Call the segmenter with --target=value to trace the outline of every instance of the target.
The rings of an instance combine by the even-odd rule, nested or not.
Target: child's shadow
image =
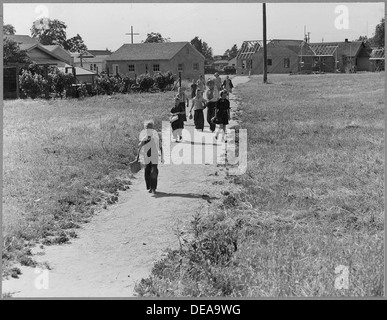
[[[207,195],[203,194],[184,193],[170,193],[160,192],[156,192],[156,193],[152,195],[156,198],[171,197],[175,197],[192,198],[201,199],[199,198],[209,201],[207,202],[211,202],[212,200],[219,199],[216,197],[211,197]]]

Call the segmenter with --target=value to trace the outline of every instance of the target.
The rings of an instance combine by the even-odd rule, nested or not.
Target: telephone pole
[[[263,26],[263,58],[264,62],[263,67],[263,82],[266,83],[267,83],[267,55],[266,36],[266,3],[263,3]]]
[[[139,35],[139,33],[133,33],[133,26],[131,26],[131,32],[130,33],[126,33],[126,35],[131,35],[131,42],[133,45],[133,35]]]

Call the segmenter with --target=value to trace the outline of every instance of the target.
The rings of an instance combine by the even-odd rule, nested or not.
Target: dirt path
[[[2,293],[9,293],[14,297],[134,297],[134,284],[150,274],[153,263],[161,258],[166,247],[175,248],[179,245],[174,231],[182,226],[199,210],[205,210],[215,198],[220,196],[212,182],[222,178],[213,174],[223,169],[216,167],[216,158],[204,164],[183,164],[187,162],[197,160],[197,151],[192,158],[195,146],[203,146],[203,155],[221,149],[220,143],[217,144],[207,126],[203,135],[194,135],[193,121],[189,119],[183,134],[183,142],[179,144],[180,153],[175,151],[175,157],[182,157],[184,163],[180,165],[167,164],[159,166],[159,179],[158,194],[152,195],[145,190],[143,170],[137,174],[132,186],[127,192],[121,193],[119,202],[96,214],[90,223],[83,226],[79,233],[79,237],[68,244],[34,249],[34,258],[39,262],[47,262],[51,268],[49,272],[21,266],[22,274],[19,279],[11,279],[3,281]],[[236,77],[232,79],[235,86],[248,81],[248,77]],[[236,108],[235,96],[230,96],[232,110]],[[176,145],[171,142],[172,148]]]

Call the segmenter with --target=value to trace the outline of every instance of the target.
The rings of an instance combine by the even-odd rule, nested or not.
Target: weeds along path
[[[177,248],[178,244],[176,231],[188,222],[195,213],[211,205],[212,201],[220,196],[211,180],[215,172],[222,170],[216,167],[217,157],[205,158],[209,154],[215,155],[221,149],[206,126],[203,134],[194,134],[193,120],[187,120],[182,141],[175,150],[176,144],[171,141],[172,159],[180,157],[183,161],[199,162],[200,152],[203,159],[202,164],[165,164],[159,166],[159,178],[158,193],[153,195],[146,192],[142,169],[136,176],[131,187],[128,191],[121,193],[119,202],[96,214],[90,223],[84,225],[78,233],[79,237],[64,245],[33,249],[35,260],[40,263],[47,263],[51,270],[44,270],[27,267],[20,267],[22,274],[19,279],[4,280],[2,291],[14,297],[128,297],[133,296],[135,283],[149,276],[154,262],[160,259],[167,248]],[[236,77],[232,79],[235,86],[248,81],[248,77]],[[231,107],[236,110],[236,97],[231,95]]]

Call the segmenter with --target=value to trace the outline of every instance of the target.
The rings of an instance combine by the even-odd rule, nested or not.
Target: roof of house
[[[59,45],[44,45],[43,47],[61,57],[67,61],[70,62],[71,60],[71,56],[69,52]]]
[[[18,43],[21,50],[27,50],[31,47],[39,43],[37,40],[27,35],[5,35],[3,36],[14,41]]]
[[[91,55],[96,56],[106,56],[111,54],[112,52],[109,50],[87,50]]]
[[[314,44],[309,44],[310,47],[314,52],[317,56],[333,56],[335,53],[338,47],[337,45],[332,45]]]
[[[370,56],[370,60],[384,60],[385,58],[385,49],[383,48],[373,48]]]
[[[294,52],[298,55],[315,55],[314,51],[311,49],[309,44],[303,40],[282,39],[273,39],[267,44],[268,46],[277,47],[285,47]]]
[[[11,39],[18,43],[21,50],[26,50],[28,55],[28,52],[36,48],[44,52],[53,58],[40,58],[42,59],[35,58],[33,59],[35,63],[40,64],[57,64],[58,60],[65,62],[69,62],[69,56],[64,57],[67,51],[59,46],[54,45],[50,45],[46,46],[41,44],[36,40],[32,38],[27,35],[5,35],[4,37]]]
[[[87,58],[82,58],[82,61],[86,63],[100,63],[104,61],[109,55],[102,56],[102,55],[100,56],[96,56],[91,58],[85,57]],[[80,63],[81,59],[79,57],[75,57],[74,59],[74,63]]]
[[[97,75],[97,73],[86,69],[81,67],[74,67],[77,76],[88,75]],[[72,66],[67,64],[63,67],[58,67],[59,70],[63,72],[65,72],[65,68],[72,68]]]
[[[173,58],[181,49],[187,45],[192,45],[188,42],[166,42],[164,43],[148,43],[130,44],[126,44],[122,45],[119,49],[106,58],[107,61],[128,60],[169,60]]]
[[[250,41],[245,41],[243,42],[241,47],[238,51],[237,58],[240,59],[251,59],[252,55],[258,51],[263,45],[262,41],[256,40],[252,40]]]
[[[347,41],[349,42],[343,41],[345,42],[328,42],[314,43],[310,43],[310,45],[315,46],[313,45],[330,46],[338,46],[338,52],[340,52],[340,55],[355,57],[357,56],[360,50],[363,45],[363,41]]]

